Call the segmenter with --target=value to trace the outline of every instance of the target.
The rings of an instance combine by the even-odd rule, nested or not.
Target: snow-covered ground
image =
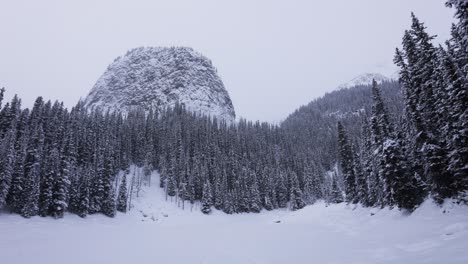
[[[153,185],[142,190],[139,197],[134,199],[134,206],[128,214],[119,213],[114,219],[99,215],[90,215],[85,220],[70,214],[59,220],[37,217],[25,219],[17,215],[0,213],[0,263],[8,264],[23,263],[62,263],[73,264],[108,263],[112,264],[147,263],[224,263],[262,263],[266,264],[281,263],[413,263],[468,263],[468,207],[449,203],[441,208],[428,201],[412,214],[408,216],[397,210],[360,208],[343,204],[327,206],[321,202],[295,212],[279,210],[257,214],[245,214],[229,215],[216,211],[209,215],[203,215],[196,206],[191,212],[189,205],[183,211],[175,201],[166,201],[164,193],[158,186],[158,175],[154,174]]]

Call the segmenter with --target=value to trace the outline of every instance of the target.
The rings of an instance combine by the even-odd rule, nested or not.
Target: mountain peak
[[[375,80],[378,84],[383,82],[386,81],[391,81],[392,79],[383,75],[379,73],[365,73],[360,75],[359,75],[349,81],[338,86],[338,89],[343,89],[353,87],[359,85],[368,85],[372,84],[372,80]]]
[[[124,112],[136,107],[141,107],[148,109],[160,110],[166,107],[171,107],[178,103],[183,104],[188,110],[216,117],[230,122],[235,119],[235,113],[230,97],[210,60],[199,53],[188,47],[139,47],[127,51],[125,55],[117,57],[98,80],[84,101],[86,107],[93,108],[99,108],[103,110],[116,110]]]

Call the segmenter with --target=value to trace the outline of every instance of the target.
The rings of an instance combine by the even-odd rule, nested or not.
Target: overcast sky
[[[414,11],[419,18],[426,23],[430,33],[439,35],[439,41],[448,38],[453,11],[444,6],[444,0],[344,0],[322,1],[308,0],[301,1],[243,0],[222,1],[218,0],[155,1],[132,0],[128,1],[106,0],[55,1],[49,0],[0,0],[0,87],[4,86],[10,96],[16,93],[22,98],[25,106],[30,107],[37,96],[64,101],[68,108],[85,96],[113,59],[132,48],[142,46],[190,46],[211,59],[216,67],[233,101],[237,115],[248,119],[277,122],[283,119],[295,109],[360,74],[367,72],[378,72],[389,75],[395,71],[392,62],[395,47],[400,45],[403,32],[411,24],[410,12]]]

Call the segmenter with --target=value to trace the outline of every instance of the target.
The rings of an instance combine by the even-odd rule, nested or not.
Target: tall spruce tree
[[[468,203],[468,165],[468,132],[467,128],[468,124],[468,51],[466,48],[468,45],[468,2],[460,0],[450,0],[445,4],[456,9],[455,16],[457,23],[452,26],[451,38],[448,42],[448,53],[442,53],[441,64],[445,79],[445,88],[448,94],[447,102],[448,116],[448,120],[445,129],[449,151],[449,162],[448,169],[453,174],[456,193],[463,195],[463,199]]]
[[[127,210],[127,202],[128,198],[127,185],[126,174],[124,174],[120,186],[117,201],[117,208],[116,206],[117,211],[119,211],[125,213]]]
[[[39,204],[39,214],[44,217],[50,215],[53,211],[52,207],[53,203],[53,198],[54,184],[60,173],[60,159],[59,152],[56,148],[52,148],[49,152],[46,158],[45,163],[45,173],[41,180],[41,186]]]
[[[205,214],[207,214],[211,213],[211,207],[213,204],[212,193],[211,188],[211,184],[207,181],[204,185],[203,190],[203,194],[201,211]]]
[[[14,167],[16,159],[15,147],[16,135],[16,128],[14,127],[9,130],[4,138],[0,140],[0,208],[2,208],[6,205],[7,201],[7,196],[10,189],[14,171]],[[3,97],[3,93],[4,89],[0,90],[0,98]]]
[[[291,172],[289,173],[290,181],[290,196],[289,194],[290,200],[290,206],[291,210],[295,210],[302,209],[306,205],[302,197],[302,192],[299,186],[299,182],[297,176],[295,172]]]
[[[339,187],[337,182],[336,175],[333,177],[332,178],[332,182],[330,195],[329,200],[330,203],[342,203],[344,200],[342,192]]]
[[[24,180],[22,186],[21,197],[20,214],[27,218],[37,215],[39,210],[39,203],[41,172],[40,168],[43,156],[44,132],[43,134],[42,124],[40,124],[35,127],[28,144],[28,148],[25,161]]]
[[[356,184],[356,179],[354,165],[354,159],[353,148],[349,141],[348,136],[341,122],[338,122],[338,137],[339,149],[340,163],[345,183],[345,187],[346,201],[349,203],[357,203]]]

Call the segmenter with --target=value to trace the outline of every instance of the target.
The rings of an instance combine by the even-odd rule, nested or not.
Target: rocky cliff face
[[[98,80],[84,101],[85,106],[91,108],[100,108],[105,111],[114,110],[125,112],[135,107],[159,110],[169,106],[173,106],[178,102],[185,105],[188,110],[223,119],[230,122],[235,120],[235,111],[229,95],[215,69],[209,59],[189,48],[182,47],[162,48],[146,47],[129,50],[124,56],[116,58]]]

